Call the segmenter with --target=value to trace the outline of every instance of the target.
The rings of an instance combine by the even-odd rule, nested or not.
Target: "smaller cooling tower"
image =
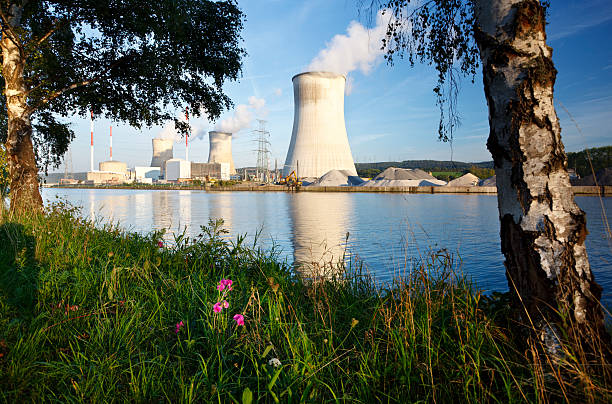
[[[320,177],[331,170],[346,170],[349,175],[357,175],[348,140],[344,117],[344,102],[345,76],[328,72],[304,72],[293,77],[294,99],[294,120],[291,140],[285,163],[284,174],[288,176],[294,169],[300,177]]]
[[[208,163],[229,163],[230,169],[230,175],[235,175],[236,172],[232,156],[232,134],[223,132],[213,131],[209,132],[210,145]]]
[[[153,167],[160,167],[161,176],[165,176],[165,162],[173,158],[173,140],[169,139],[157,138],[152,139],[153,154],[150,166]]]

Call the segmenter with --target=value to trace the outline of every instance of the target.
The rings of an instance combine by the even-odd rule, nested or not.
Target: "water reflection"
[[[233,218],[233,202],[231,193],[221,193],[213,195],[215,196],[209,200],[209,218],[213,220],[218,219],[223,219],[223,229],[228,231],[228,234],[232,234]]]
[[[306,278],[327,278],[339,275],[343,269],[348,254],[346,242],[348,229],[350,225],[350,216],[353,211],[353,199],[349,193],[297,193],[288,198],[290,219],[292,223],[292,240],[294,256],[294,263],[299,273]]]

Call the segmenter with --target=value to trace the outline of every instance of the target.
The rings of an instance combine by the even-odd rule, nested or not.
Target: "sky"
[[[492,160],[485,144],[488,134],[488,115],[481,76],[462,79],[458,102],[461,124],[451,145],[438,141],[439,112],[432,89],[436,83],[435,70],[430,66],[417,64],[412,68],[407,61],[397,60],[393,67],[386,64],[378,50],[378,41],[383,31],[376,17],[370,18],[358,9],[356,0],[239,0],[238,5],[246,15],[242,45],[248,53],[244,60],[242,76],[238,82],[227,82],[223,88],[237,106],[222,115],[218,121],[192,120],[194,134],[189,143],[189,159],[205,163],[208,158],[208,131],[215,129],[241,129],[234,134],[233,154],[236,167],[255,166],[257,159],[255,130],[259,119],[264,119],[270,135],[271,168],[283,166],[291,137],[294,110],[292,76],[310,69],[330,66],[348,75],[345,102],[345,121],[354,162],[396,161],[425,159],[473,162]],[[553,49],[553,61],[558,72],[555,88],[555,101],[562,128],[562,138],[567,152],[612,144],[612,2],[608,0],[551,0],[547,29],[548,43]],[[151,158],[151,139],[162,134],[171,135],[173,124],[137,130],[119,122],[97,119],[94,121],[95,165],[108,159],[109,127],[113,125],[113,158],[127,163],[129,167],[149,165]],[[73,171],[89,170],[90,121],[75,117],[69,121],[76,135],[70,149]],[[183,138],[175,145],[174,156],[185,158],[185,143]],[[576,128],[564,108],[573,116],[580,129]]]

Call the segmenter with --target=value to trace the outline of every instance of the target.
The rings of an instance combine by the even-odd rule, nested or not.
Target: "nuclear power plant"
[[[236,173],[232,155],[232,134],[218,131],[210,131],[209,134],[210,145],[208,163],[229,163],[230,169],[230,175],[235,175]]]
[[[304,72],[293,77],[294,97],[294,118],[292,134],[283,172],[287,176],[294,170],[299,177],[320,177],[331,170],[346,170],[352,175],[357,175],[346,132],[344,116],[344,93],[346,80],[345,76],[329,72]]]
[[[173,139],[155,138],[152,141],[153,153],[151,162],[150,167],[160,167],[160,172],[161,176],[165,176],[165,162],[173,158]]]

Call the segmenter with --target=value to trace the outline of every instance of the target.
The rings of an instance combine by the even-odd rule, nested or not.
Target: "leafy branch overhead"
[[[440,109],[440,119],[438,131],[439,139],[443,141],[452,141],[454,132],[461,123],[457,106],[457,100],[461,77],[470,77],[473,83],[479,65],[480,57],[478,47],[474,39],[475,20],[473,2],[468,0],[431,0],[425,1],[403,0],[372,0],[369,6],[370,10],[383,9],[385,14],[390,16],[385,39],[383,39],[383,48],[386,52],[385,58],[391,66],[399,56],[400,60],[406,57],[412,66],[416,62],[433,65],[437,72],[437,83],[433,90],[436,97],[436,102]],[[542,2],[545,9],[549,2]]]
[[[25,81],[27,113],[31,114],[39,160],[49,156],[44,162],[58,163],[57,157],[64,153],[73,135],[61,118],[76,114],[85,116],[90,108],[94,114],[125,122],[135,127],[148,126],[175,118],[175,109],[188,107],[196,117],[203,113],[214,119],[233,104],[222,88],[224,82],[238,79],[241,71],[241,61],[246,52],[240,47],[243,16],[234,0],[216,1],[187,0],[150,2],[138,0],[116,2],[85,0],[54,0],[50,1],[6,2],[0,5],[2,35],[7,36],[16,44],[25,60],[23,75]],[[2,107],[1,124],[6,127],[6,107]],[[8,132],[2,131],[0,140],[5,141]],[[21,19],[14,14],[21,11]]]

